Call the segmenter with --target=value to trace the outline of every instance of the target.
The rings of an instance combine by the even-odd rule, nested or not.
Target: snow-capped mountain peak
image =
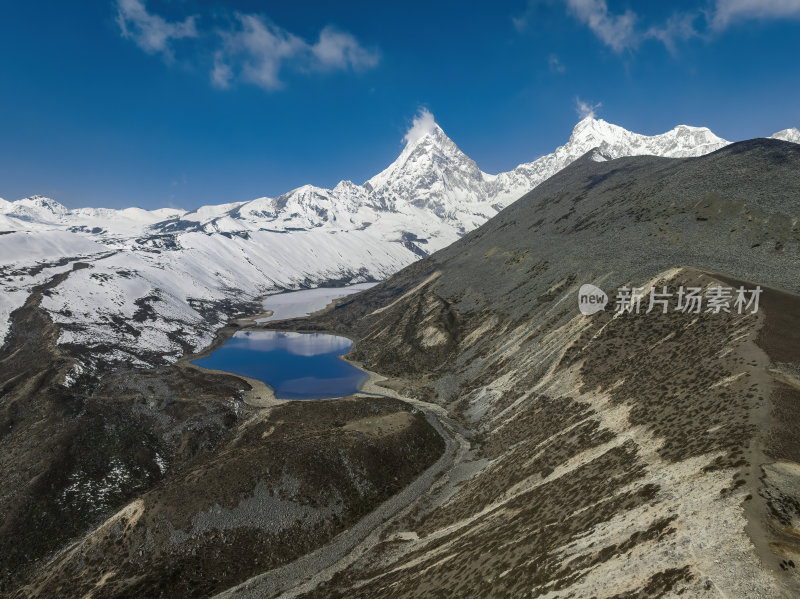
[[[403,138],[407,145],[413,144],[413,143],[426,135],[434,132],[438,129],[441,131],[432,113],[425,108],[421,108],[416,115]]]
[[[68,211],[66,207],[54,200],[43,196],[35,195],[11,203],[7,203],[6,214],[20,218],[30,220],[36,220],[48,222],[56,221]]]
[[[486,203],[486,176],[478,167],[475,162],[460,150],[460,149],[431,118],[425,125],[415,124],[406,136],[406,145],[398,158],[382,172],[368,180],[364,185],[369,192],[373,203],[391,211],[405,212],[408,205],[431,212],[440,219],[454,221],[461,219],[465,211],[474,212],[469,206]]]
[[[629,131],[619,126],[611,124],[602,119],[587,116],[576,124],[570,137],[568,144],[573,145],[588,146],[587,150],[601,145],[604,143],[611,143],[618,142],[625,139],[631,135]]]
[[[556,149],[553,153],[520,165],[511,171],[498,175],[490,182],[488,191],[494,204],[504,206],[511,202],[591,150],[596,149],[593,159],[598,160],[619,158],[624,156],[651,155],[670,157],[685,157],[702,155],[724,147],[729,142],[713,134],[709,129],[680,125],[662,134],[651,136],[641,135],[594,117],[586,117],[575,126],[568,142]]]
[[[775,139],[796,143],[800,144],[800,131],[796,128],[788,128],[775,133],[769,137]]]
[[[364,184],[374,191],[392,182],[394,178],[403,176],[407,174],[418,174],[425,169],[432,168],[445,168],[449,164],[460,164],[466,162],[474,164],[456,145],[434,121],[423,130],[410,137],[406,136],[407,143],[396,160],[381,172],[370,179]]]
[[[570,155],[578,154],[582,155],[591,149],[597,147],[604,153],[614,158],[629,155],[647,154],[671,157],[682,157],[695,156],[721,148],[730,143],[712,133],[708,128],[679,125],[667,132],[651,136],[636,134],[621,127],[593,117],[586,117],[575,126],[569,141],[563,148],[567,148]]]

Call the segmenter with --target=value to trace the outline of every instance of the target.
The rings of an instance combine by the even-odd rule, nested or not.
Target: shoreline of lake
[[[306,399],[296,399],[278,398],[275,390],[265,381],[227,370],[204,367],[194,363],[208,357],[224,346],[240,332],[257,331],[273,331],[269,328],[269,323],[292,318],[306,317],[326,309],[339,299],[372,287],[379,283],[360,283],[349,286],[333,288],[323,287],[304,290],[283,292],[266,296],[261,302],[262,308],[273,298],[293,296],[297,299],[297,294],[309,295],[300,302],[306,309],[301,315],[279,313],[280,318],[271,319],[276,315],[276,310],[266,309],[260,313],[236,319],[218,331],[214,341],[198,353],[182,357],[178,362],[178,366],[217,374],[237,377],[245,381],[252,388],[245,393],[243,400],[247,405],[264,408],[282,404],[288,401],[306,401]],[[356,396],[360,393],[370,394],[365,389],[373,383],[374,375],[349,360],[343,354],[336,357],[341,361],[364,373],[367,378],[353,393],[340,397]],[[324,332],[323,334],[347,339],[352,344],[354,340],[340,334]],[[319,401],[336,398],[331,397],[309,398]],[[302,334],[314,334],[302,331],[287,331]],[[316,301],[306,301],[312,296]],[[330,297],[329,293],[334,293],[335,297]],[[321,305],[323,298],[326,303]],[[281,305],[290,305],[285,302]]]

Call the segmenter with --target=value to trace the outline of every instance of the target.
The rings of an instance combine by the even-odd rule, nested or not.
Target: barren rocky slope
[[[39,305],[42,297],[73,274],[69,270],[38,286],[24,307],[14,312],[8,349],[0,360],[0,597],[177,597],[210,596],[269,568],[277,567],[329,542],[429,470],[435,476],[444,447],[443,439],[423,412],[391,398],[352,399],[285,403],[265,400],[260,389],[237,377],[199,370],[182,363],[157,369],[115,369],[96,376],[79,376],[69,388],[60,384],[75,358],[54,343],[59,331]],[[219,333],[218,344],[239,327],[235,324]]]
[[[590,154],[554,177],[464,239],[316,319],[283,326],[344,331],[359,338],[351,355],[371,369],[390,376],[386,384],[398,392],[438,403],[470,433],[471,456],[409,513],[395,519],[380,539],[354,560],[328,570],[316,586],[305,585],[288,594],[312,597],[662,597],[794,597],[800,593],[796,564],[800,563],[800,331],[800,146],[756,139],[693,159],[626,158],[598,164]],[[622,286],[763,286],[758,313],[614,313],[614,291]],[[592,282],[612,296],[606,310],[590,317],[577,312],[577,289]],[[256,583],[224,596],[263,597]]]

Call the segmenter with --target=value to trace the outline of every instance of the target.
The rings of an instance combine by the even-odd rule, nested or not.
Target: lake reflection
[[[349,339],[332,335],[269,331],[245,331],[237,333],[223,345],[207,357],[191,362],[201,367],[234,373],[263,381],[273,389],[278,399],[311,399],[340,397],[356,393],[368,378],[367,374],[338,357],[348,352],[353,343]]]

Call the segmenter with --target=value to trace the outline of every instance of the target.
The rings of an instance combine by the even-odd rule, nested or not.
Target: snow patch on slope
[[[81,358],[91,367],[101,364],[127,364],[140,367],[173,362],[187,351],[195,352],[210,344],[217,329],[229,319],[240,306],[281,290],[316,285],[332,280],[361,281],[383,279],[414,260],[415,256],[402,245],[382,244],[365,231],[336,235],[321,231],[304,231],[293,234],[289,243],[285,234],[255,231],[248,239],[192,232],[180,235],[180,247],[159,254],[138,249],[123,251],[92,261],[89,268],[76,271],[44,297],[41,304],[61,328],[59,344],[72,346],[89,353]]]

